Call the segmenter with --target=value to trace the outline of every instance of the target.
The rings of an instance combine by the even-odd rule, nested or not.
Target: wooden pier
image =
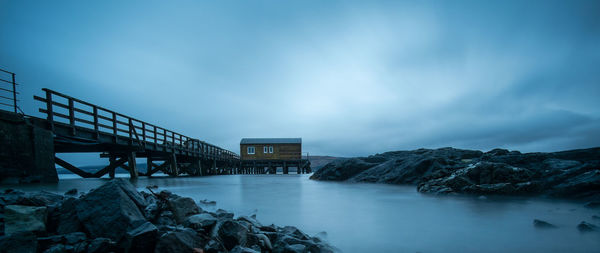
[[[66,95],[49,89],[43,89],[45,97],[34,96],[35,100],[45,103],[39,110],[46,115],[46,119],[34,119],[36,125],[41,126],[51,131],[54,135],[54,153],[79,153],[92,152],[101,153],[101,157],[108,159],[109,164],[95,173],[90,173],[82,170],[62,159],[54,157],[55,163],[76,174],[83,177],[101,177],[107,174],[114,178],[115,169],[120,167],[130,172],[131,178],[136,178],[140,176],[150,176],[159,171],[172,176],[177,176],[182,174],[195,175],[234,174],[241,173],[239,156],[233,152],[205,142],[122,114]],[[147,158],[147,167],[145,173],[140,172],[136,164],[136,158]]]

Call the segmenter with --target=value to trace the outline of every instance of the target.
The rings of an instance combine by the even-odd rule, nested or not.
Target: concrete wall
[[[57,182],[58,178],[54,162],[54,154],[53,135],[51,131],[28,124],[20,115],[5,111],[0,111],[0,182],[5,183],[28,182]]]

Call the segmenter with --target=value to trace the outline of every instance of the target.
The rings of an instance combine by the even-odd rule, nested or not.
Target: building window
[[[249,147],[247,147],[247,153],[250,154],[255,154],[255,147],[251,146]]]
[[[273,146],[269,146],[268,152],[271,153],[273,153]]]
[[[268,153],[268,148],[269,147],[265,146],[263,148],[263,153],[266,154]]]

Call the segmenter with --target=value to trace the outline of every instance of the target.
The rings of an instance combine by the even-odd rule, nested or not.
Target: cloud
[[[600,62],[600,21],[596,18],[600,5],[593,1],[548,1],[543,4],[507,1],[498,3],[461,1],[440,3],[336,1],[324,3],[319,1],[283,2],[264,1],[245,3],[221,1],[217,3],[187,2],[171,5],[158,2],[127,2],[109,1],[100,3],[63,2],[48,4],[41,3],[3,2],[0,12],[0,31],[11,36],[0,36],[0,58],[6,61],[3,66],[15,72],[25,85],[22,96],[26,101],[42,87],[48,87],[236,151],[242,137],[303,137],[307,153],[345,156],[364,155],[391,150],[450,146],[481,149],[501,147],[526,151],[547,151],[598,146],[600,74],[596,69]],[[26,111],[36,115],[35,103],[23,101]]]

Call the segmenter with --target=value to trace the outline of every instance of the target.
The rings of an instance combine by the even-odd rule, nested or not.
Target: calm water
[[[583,208],[581,203],[554,200],[513,198],[507,199],[484,199],[448,196],[440,197],[419,194],[413,186],[402,186],[321,182],[309,180],[307,175],[235,175],[194,178],[140,178],[136,184],[141,190],[147,185],[155,185],[181,195],[192,197],[197,201],[205,199],[218,201],[216,206],[201,206],[206,209],[222,208],[233,211],[238,215],[256,214],[263,224],[294,225],[312,235],[326,230],[328,241],[345,252],[600,252],[600,233],[581,234],[575,226],[583,220],[598,223],[590,218],[594,214],[598,215],[600,211]],[[104,179],[86,179],[76,178],[66,179],[71,175],[60,175],[64,178],[56,185],[19,186],[24,190],[36,190],[43,189],[59,193],[75,188],[86,191],[101,184]],[[545,220],[557,225],[559,229],[549,230],[535,229],[532,224],[534,218]]]

